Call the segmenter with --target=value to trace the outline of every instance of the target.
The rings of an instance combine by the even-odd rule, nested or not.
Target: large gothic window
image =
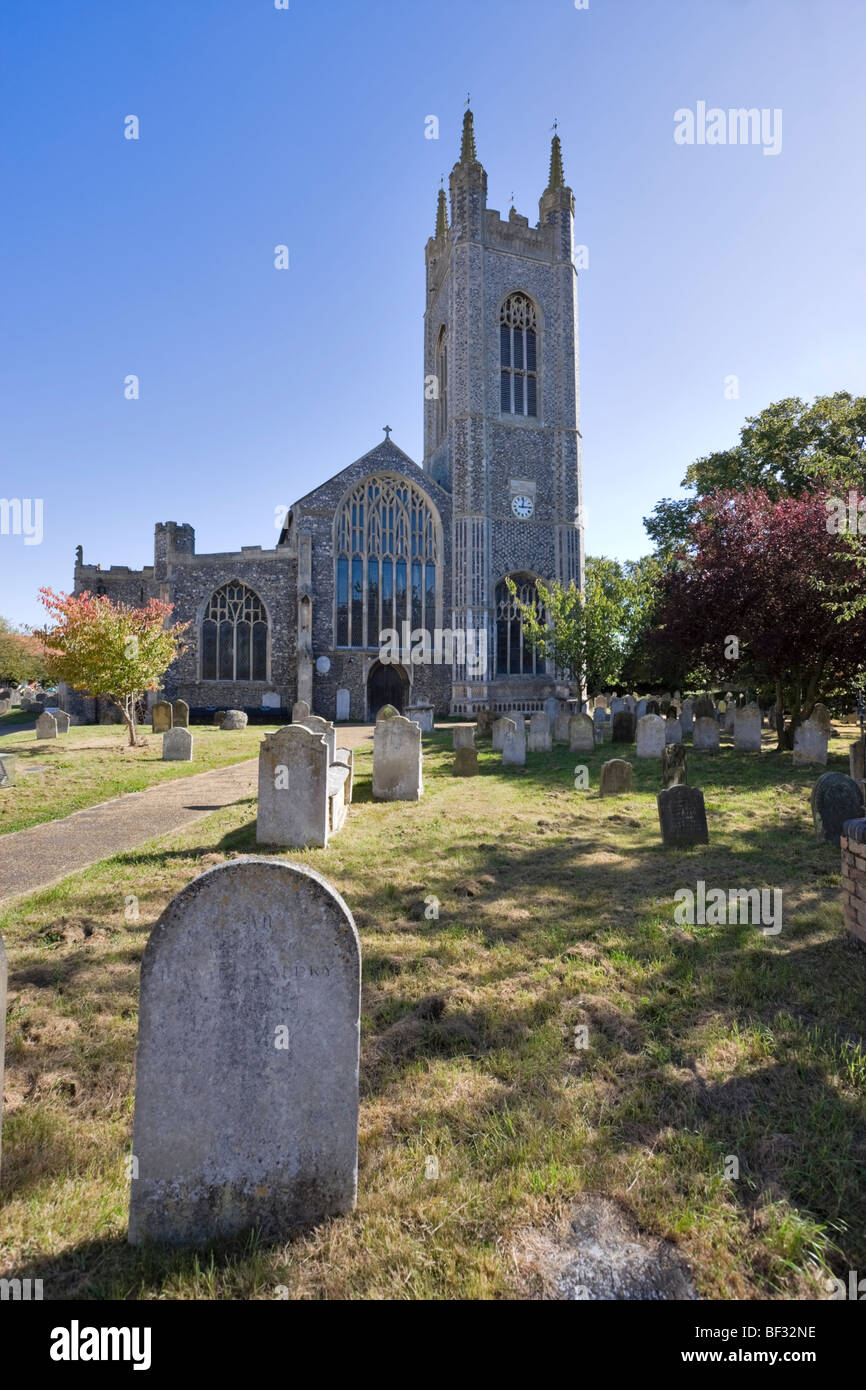
[[[201,662],[202,680],[237,681],[267,681],[268,622],[264,606],[256,593],[240,582],[232,582],[218,589],[211,598],[201,627]]]
[[[401,635],[404,620],[414,629],[423,628],[432,631],[436,621],[437,568],[440,561],[435,514],[424,494],[409,481],[398,477],[369,477],[354,488],[336,519],[335,538],[336,596],[336,646],[341,647],[380,647],[382,631],[394,628]]]
[[[495,596],[496,636],[496,675],[536,675],[538,667],[536,653],[524,639],[523,628],[519,610],[508,589],[506,580],[502,580],[496,587]],[[534,605],[540,617],[543,611],[538,599],[535,581],[531,576],[524,574],[510,575],[516,587],[517,595],[524,603]]]
[[[501,412],[534,417],[537,413],[537,314],[532,301],[524,293],[513,293],[505,300],[500,314],[501,404]]]

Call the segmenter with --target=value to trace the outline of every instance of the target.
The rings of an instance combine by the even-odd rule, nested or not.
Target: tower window
[[[436,371],[438,395],[436,406],[436,440],[437,446],[445,438],[447,430],[447,339],[446,330],[443,324],[438,336],[436,360]]]
[[[537,317],[534,305],[526,294],[516,293],[508,297],[502,307],[500,317],[501,413],[537,417]]]
[[[496,675],[536,675],[538,670],[537,652],[525,642],[520,612],[508,589],[506,581],[502,580],[496,587],[495,598],[496,638]],[[526,604],[534,604],[540,618],[542,609],[538,599],[535,581],[531,576],[524,574],[515,574],[511,576],[515,583],[518,597]]]

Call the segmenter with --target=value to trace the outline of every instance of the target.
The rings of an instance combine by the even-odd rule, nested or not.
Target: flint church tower
[[[574,195],[565,182],[559,136],[552,139],[548,184],[541,197],[536,227],[511,207],[507,220],[487,205],[487,175],[477,156],[472,111],[465,111],[460,156],[450,175],[450,218],[444,189],[440,189],[435,233],[426,246],[424,471],[452,496],[452,626],[487,630],[488,670],[486,679],[456,668],[451,702],[455,713],[489,701],[502,707],[512,689],[517,702],[552,675],[524,643],[505,582],[510,575],[525,598],[533,595],[535,579],[583,582],[577,304],[577,275],[573,258]]]

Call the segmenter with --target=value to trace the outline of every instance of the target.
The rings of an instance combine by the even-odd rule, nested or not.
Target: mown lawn
[[[704,1298],[827,1298],[823,1278],[866,1268],[865,958],[843,939],[838,850],[815,843],[808,805],[816,770],[794,770],[789,753],[690,755],[690,781],[705,790],[712,844],[688,852],[661,849],[656,810],[657,764],[637,763],[632,795],[600,801],[598,766],[613,753],[530,755],[526,770],[504,770],[487,745],[477,779],[452,778],[449,733],[425,737],[425,796],[419,805],[371,803],[369,747],[356,750],[356,798],[346,826],[327,849],[283,856],[318,868],[335,884],[355,913],[364,949],[358,1210],[272,1249],[251,1241],[205,1253],[133,1252],[125,1244],[138,970],[146,938],[165,902],[197,873],[229,856],[255,852],[253,801],[218,813],[157,844],[113,859],[15,905],[0,921],[10,957],[0,1261],[4,1276],[42,1277],[46,1298],[316,1298],[498,1298],[539,1292],[526,1250],[584,1193],[608,1195],[648,1233],[675,1241]],[[747,926],[677,927],[673,894],[702,878],[708,886],[782,888],[785,918],[778,937]],[[576,762],[591,769],[590,791],[573,789]],[[846,740],[837,739],[829,766],[847,770]],[[127,923],[123,904],[136,895],[141,917]],[[589,1047],[576,1051],[573,1030],[587,1024]],[[725,1179],[725,1157],[739,1159],[739,1180]],[[427,1156],[438,1159],[439,1179],[425,1178]],[[428,898],[438,898],[439,919],[424,917]]]

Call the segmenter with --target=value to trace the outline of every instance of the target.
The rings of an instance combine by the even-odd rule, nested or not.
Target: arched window
[[[395,628],[402,637],[402,623],[407,620],[413,629],[424,628],[431,632],[436,622],[437,567],[440,561],[435,514],[424,494],[408,480],[395,477],[367,477],[350,494],[335,522],[336,614],[336,646],[341,647],[380,647],[382,631]]]
[[[242,583],[236,581],[224,585],[213,594],[203,620],[201,630],[201,662],[202,680],[237,681],[267,681],[268,624],[265,609],[258,595]]]
[[[535,306],[524,293],[513,293],[505,300],[500,313],[501,413],[529,416],[537,416],[537,318]]]
[[[443,324],[438,337],[436,360],[437,373],[438,397],[436,416],[436,444],[441,443],[447,433],[447,338],[446,329]]]
[[[496,675],[536,675],[538,668],[538,660],[535,651],[525,642],[520,612],[508,589],[506,580],[502,580],[496,587],[495,598],[496,630]],[[543,611],[538,599],[535,581],[531,576],[524,574],[510,575],[516,586],[517,596],[525,603],[534,605],[540,617]]]

